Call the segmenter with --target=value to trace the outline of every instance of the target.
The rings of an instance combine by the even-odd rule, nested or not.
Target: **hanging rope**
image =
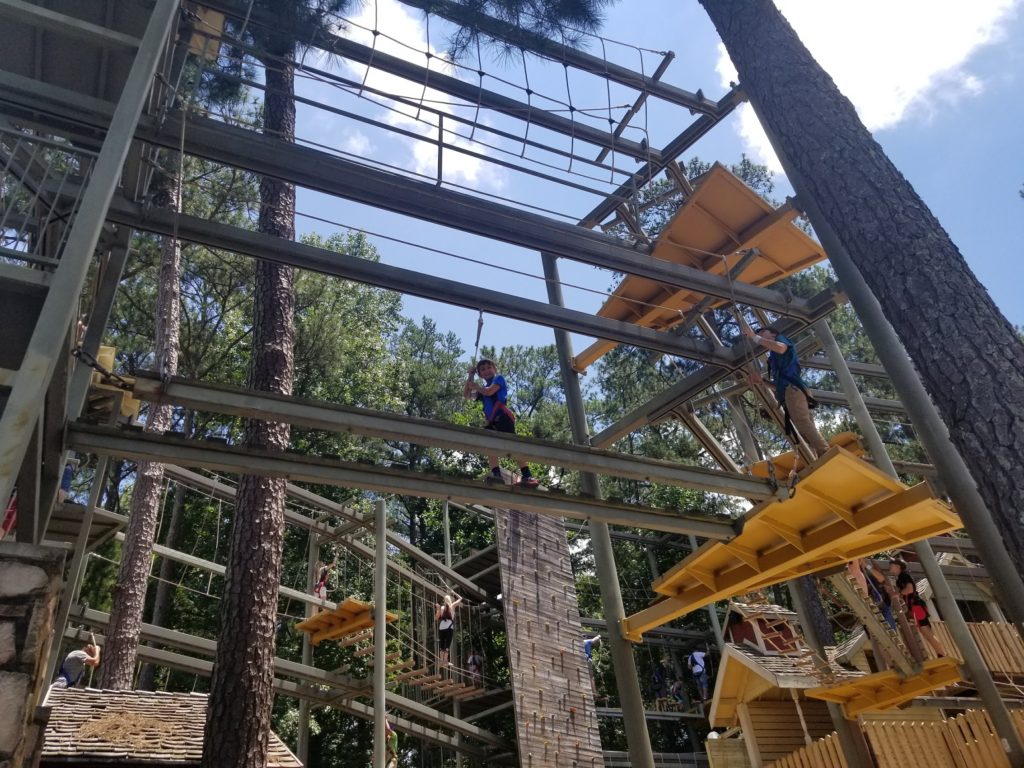
[[[482,333],[484,325],[484,317],[483,310],[479,310],[473,356],[472,355],[471,363],[475,365],[477,361],[478,357]]]

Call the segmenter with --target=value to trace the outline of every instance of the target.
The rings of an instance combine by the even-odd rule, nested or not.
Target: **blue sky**
[[[807,45],[853,102],[886,151],[940,219],[1002,311],[1015,324],[1024,325],[1023,279],[1016,264],[1024,232],[1024,202],[1017,193],[1024,181],[1024,84],[1024,0],[918,1],[865,0],[843,3],[814,0],[777,0]],[[624,0],[608,10],[603,40],[589,39],[587,51],[649,74],[661,58],[655,51],[673,50],[676,55],[663,80],[718,99],[734,76],[713,28],[695,0]],[[298,211],[536,276],[542,272],[538,254],[313,193],[300,192]],[[527,78],[536,104],[564,110],[566,101],[594,116],[593,126],[607,128],[607,114],[618,117],[635,93],[606,85],[602,79],[570,72],[568,83],[562,66],[510,56],[501,59],[484,50],[481,63],[487,87],[522,100]],[[353,119],[300,107],[299,138],[433,179],[437,175],[436,145],[396,136]],[[570,222],[583,215],[601,198],[446,150],[443,163],[445,185],[537,206]],[[436,18],[426,25],[421,14],[392,0],[368,1],[357,16],[347,20],[345,34],[369,43],[378,28],[377,49],[423,64],[427,42],[434,53],[443,53],[448,29]],[[386,262],[544,301],[543,281],[371,236]],[[611,171],[574,163],[571,171],[584,171],[591,179],[572,174],[564,157],[546,156],[531,148],[521,160],[522,143],[479,132],[454,139],[459,145],[483,155],[534,168],[605,193],[611,189]],[[308,77],[300,82],[298,92],[419,135],[437,136],[437,119],[412,107],[395,112],[387,99],[370,100]],[[692,154],[730,164],[744,152],[774,167],[778,166],[747,106],[698,143]],[[450,115],[476,116],[475,105],[451,105],[440,93],[342,62],[306,59],[338,75],[436,107]],[[685,110],[652,101],[624,136],[661,147],[693,119]],[[613,279],[609,273],[562,259],[562,280],[589,290],[565,289],[568,305],[595,312]],[[404,310],[412,317],[431,316],[444,329],[457,332],[471,351],[476,328],[476,312],[407,297]],[[551,343],[550,329],[487,315],[483,342],[490,345]],[[481,111],[482,124],[522,137],[522,121]],[[430,68],[476,82],[477,59],[472,55],[463,71],[433,57]],[[331,232],[337,227],[299,215],[299,231]],[[531,125],[529,137],[549,139],[568,150],[568,142]],[[631,158],[616,157],[613,165],[625,172],[637,167]],[[782,175],[776,179],[780,199],[789,189]],[[579,337],[577,350],[590,341]]]

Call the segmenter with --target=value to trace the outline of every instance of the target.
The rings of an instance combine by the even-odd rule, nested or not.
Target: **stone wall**
[[[38,722],[36,716],[36,704],[47,683],[47,662],[54,632],[53,624],[61,589],[64,555],[61,550],[15,543],[0,543],[0,768],[21,768],[33,765],[38,745]]]

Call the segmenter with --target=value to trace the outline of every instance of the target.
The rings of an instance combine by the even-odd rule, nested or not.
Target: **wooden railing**
[[[769,768],[847,768],[847,764],[836,734],[832,733],[770,764]]]

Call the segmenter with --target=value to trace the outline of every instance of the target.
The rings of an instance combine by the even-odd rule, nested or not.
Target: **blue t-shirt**
[[[794,385],[803,390],[805,386],[800,376],[801,370],[794,343],[784,335],[778,334],[775,341],[785,344],[787,348],[785,352],[781,354],[773,351],[769,352],[769,372],[774,382],[776,397],[780,403],[784,401],[785,388],[789,385]]]
[[[477,392],[477,399],[482,401],[483,405],[485,418],[490,422],[496,403],[506,404],[507,398],[507,386],[504,377],[500,375],[497,375],[490,380],[485,380],[486,386],[498,385],[499,389],[492,395],[484,395]]]

